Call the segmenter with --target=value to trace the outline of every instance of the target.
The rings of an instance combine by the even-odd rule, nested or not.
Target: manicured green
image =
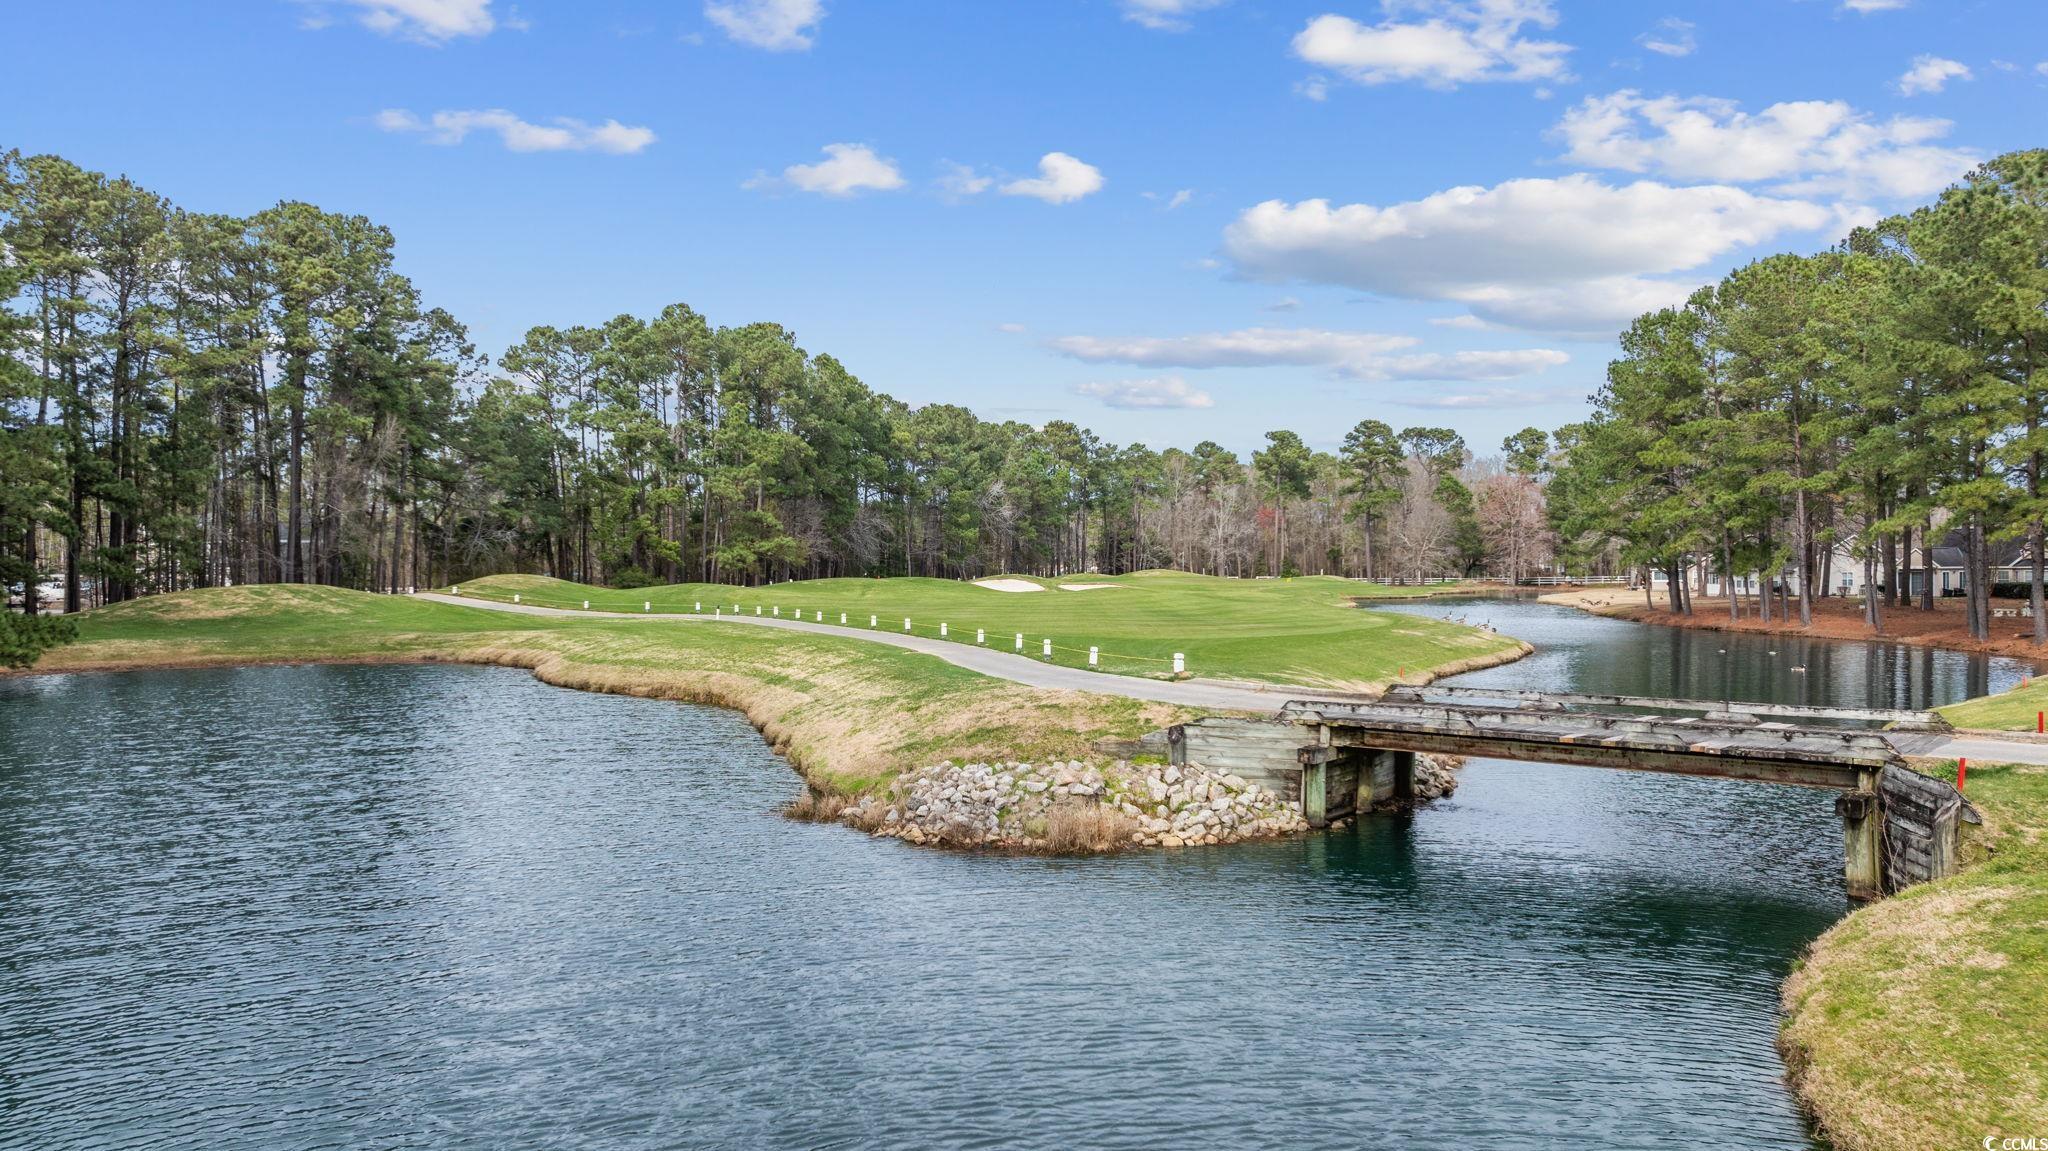
[[[640,613],[651,602],[653,612],[714,612],[789,616],[801,610],[807,620],[837,626],[843,612],[849,627],[867,632],[871,615],[878,629],[901,633],[908,617],[914,634],[935,638],[945,623],[951,640],[972,644],[981,628],[990,647],[1013,652],[1017,633],[1025,634],[1025,655],[1042,658],[1044,638],[1054,643],[1053,662],[1085,668],[1090,645],[1100,649],[1100,668],[1110,673],[1169,676],[1174,652],[1184,653],[1188,674],[1208,678],[1361,688],[1516,649],[1518,641],[1479,630],[1414,616],[1359,610],[1353,598],[1418,594],[1416,589],[1394,589],[1331,577],[1240,581],[1160,570],[1119,577],[1075,576],[1060,580],[1030,580],[1040,592],[998,591],[965,581],[908,578],[799,581],[756,588],[687,584],[618,591],[535,576],[498,576],[459,585],[463,596],[562,608]],[[1083,591],[1062,590],[1062,585],[1115,585]]]

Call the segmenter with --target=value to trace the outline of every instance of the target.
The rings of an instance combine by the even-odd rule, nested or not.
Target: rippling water
[[[1454,800],[1355,830],[1260,846],[1068,861],[930,852],[776,816],[797,781],[736,714],[556,690],[501,668],[271,668],[0,680],[0,1146],[11,1148],[616,1147],[1171,1147],[1222,1146],[1807,1147],[1772,1048],[1777,984],[1799,948],[1841,912],[1837,833],[1826,794],[1564,767],[1475,763]]]

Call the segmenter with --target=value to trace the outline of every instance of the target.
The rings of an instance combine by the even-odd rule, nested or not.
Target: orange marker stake
[[[1967,769],[1967,758],[1958,758],[1958,764],[1956,786],[1959,792],[1964,789]]]

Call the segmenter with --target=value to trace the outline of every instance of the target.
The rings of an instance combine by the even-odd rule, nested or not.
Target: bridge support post
[[[1883,876],[1882,811],[1876,789],[1876,772],[1860,772],[1857,790],[1837,795],[1836,810],[1843,823],[1845,885],[1850,899],[1858,902],[1879,899],[1883,894]]]
[[[1327,764],[1319,760],[1317,762],[1304,764],[1301,769],[1301,795],[1303,814],[1311,828],[1322,828],[1328,825],[1327,810]]]
[[[1371,810],[1377,799],[1377,779],[1382,773],[1382,760],[1388,753],[1376,750],[1364,750],[1359,755],[1354,804],[1354,811],[1361,817]]]

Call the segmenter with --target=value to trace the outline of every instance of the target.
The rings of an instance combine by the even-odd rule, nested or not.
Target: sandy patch
[[[1074,584],[1059,584],[1060,590],[1073,591],[1084,591],[1119,588],[1127,585],[1107,583],[1078,583]]]
[[[1010,578],[998,578],[975,581],[977,586],[1002,592],[1040,592],[1046,590],[1039,585],[1024,579]]]

